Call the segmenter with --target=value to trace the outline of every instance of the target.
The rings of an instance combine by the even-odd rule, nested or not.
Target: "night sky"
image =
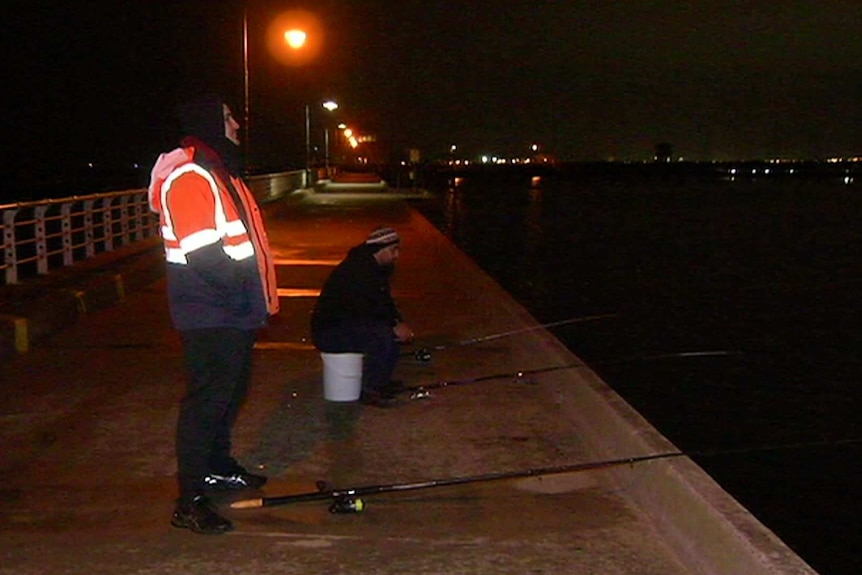
[[[690,159],[818,158],[862,155],[862,1],[750,0],[746,1],[564,0],[437,1],[417,0],[317,1],[309,4],[248,0],[251,151],[252,164],[296,168],[304,163],[304,104],[336,98],[342,119],[397,149],[418,148],[426,160],[444,156],[453,143],[465,157],[524,154],[533,142],[564,160],[647,160],[658,142],[671,142],[675,155]],[[221,91],[232,103],[238,117],[243,118],[242,1],[12,1],[3,18],[6,169],[28,174],[59,163],[147,163],[177,140],[172,115],[176,102],[192,92]],[[266,28],[282,11],[305,7],[319,16],[325,35],[318,58],[303,67],[284,66],[266,49]],[[313,105],[315,141],[321,140],[318,115],[326,113]]]

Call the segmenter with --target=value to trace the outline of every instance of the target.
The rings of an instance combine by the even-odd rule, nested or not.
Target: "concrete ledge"
[[[164,273],[164,260],[160,240],[152,238],[113,252],[108,252],[45,276],[26,280],[20,284],[0,286],[0,358],[8,358],[29,351],[34,345],[60,330],[72,325],[85,315],[125,301],[126,294],[140,289],[158,280]]]
[[[772,532],[752,515],[687,456],[614,469],[615,481],[651,518],[657,530],[679,554],[691,573],[715,575],[731,573],[772,573],[812,575],[816,572]],[[628,456],[679,451],[672,443],[662,436],[630,406],[591,371],[586,369],[581,371],[587,384],[561,393],[563,409],[591,429],[590,440],[599,458]]]
[[[815,571],[771,531],[742,506],[689,457],[681,456],[610,468],[605,472],[613,475],[613,480],[650,519],[663,540],[667,541],[689,573],[701,575],[755,574],[816,575]],[[540,361],[543,367],[555,365],[576,367],[546,374],[542,380],[560,408],[559,416],[567,418],[584,431],[581,438],[597,460],[608,460],[680,451],[547,330],[537,330],[533,338],[525,339],[516,349],[516,362],[528,368]],[[482,283],[477,290],[502,304],[508,312],[517,316],[522,327],[534,326],[537,322],[530,314],[454,245],[449,244],[447,257],[456,261]]]

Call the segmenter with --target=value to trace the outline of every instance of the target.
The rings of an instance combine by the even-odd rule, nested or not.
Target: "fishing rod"
[[[279,506],[312,501],[332,501],[330,511],[334,513],[347,513],[363,511],[364,507],[363,496],[392,492],[399,492],[475,483],[567,473],[581,472],[668,458],[680,457],[686,454],[680,451],[670,451],[654,454],[596,461],[576,464],[494,473],[402,483],[371,485],[340,489],[327,489],[288,495],[239,500],[231,504],[231,508],[244,509]]]
[[[412,399],[422,399],[430,397],[430,392],[435,389],[458,386],[493,380],[506,379],[514,379],[522,382],[526,376],[561,370],[591,367],[589,364],[579,362],[531,369],[497,373],[473,377],[448,380],[441,380],[429,383],[407,386],[399,393],[409,393]],[[613,361],[590,364],[594,367],[617,365],[635,361],[677,358],[694,358],[732,356],[743,355],[740,351],[717,350],[705,350],[645,355],[640,355]]]
[[[447,344],[441,344],[433,346],[422,347],[412,352],[405,352],[400,355],[411,355],[421,361],[429,361],[431,358],[431,351],[438,351],[454,347],[462,347],[504,338],[523,333],[577,323],[581,323],[603,319],[617,317],[619,314],[601,314],[597,315],[582,316],[511,330],[462,340]]]
[[[450,380],[441,380],[429,383],[407,386],[399,393],[409,393],[412,399],[421,399],[430,397],[430,392],[436,389],[471,384],[486,381],[511,378],[521,382],[525,376],[554,371],[587,367],[587,364],[581,363],[572,363],[525,370],[521,370],[514,372],[504,372],[473,377]]]
[[[815,447],[855,445],[862,443],[862,438],[851,438],[842,440],[838,440],[765,445],[717,450],[684,452],[677,450],[644,455],[601,460],[575,464],[493,473],[412,482],[370,485],[338,489],[327,488],[326,482],[317,482],[318,491],[240,500],[232,503],[230,508],[247,509],[280,506],[315,501],[332,501],[329,510],[333,513],[351,513],[360,512],[365,509],[365,503],[360,497],[392,492],[401,492],[475,483],[480,483],[558,474],[584,472],[640,463],[650,461],[683,457],[708,457],[743,454]]]

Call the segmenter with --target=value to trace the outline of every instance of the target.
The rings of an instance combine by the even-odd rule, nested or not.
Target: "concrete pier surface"
[[[510,473],[518,477],[371,495],[362,513],[332,514],[324,501],[248,509],[232,509],[230,498],[219,501],[237,529],[222,536],[199,536],[169,524],[176,494],[173,434],[185,377],[179,340],[169,323],[158,245],[106,261],[97,271],[80,269],[87,282],[76,284],[67,273],[44,279],[37,290],[1,288],[4,334],[39,335],[25,353],[5,354],[0,365],[0,471],[0,574],[132,574],[420,573],[771,574],[809,574],[815,572],[630,407],[398,194],[316,193],[267,207],[269,235],[277,255],[282,311],[258,337],[251,394],[236,426],[235,453],[243,464],[272,478],[262,491],[234,496],[234,500],[313,491],[320,480],[335,488],[406,483]],[[333,266],[376,225],[393,225],[402,236],[402,255],[393,281],[394,295],[418,339],[405,353],[421,347],[434,349],[428,362],[406,353],[395,374],[409,386],[454,381],[462,384],[432,388],[425,398],[402,397],[398,406],[386,409],[323,399],[321,357],[309,342],[309,317],[317,292]],[[528,471],[595,463],[598,468],[533,476]],[[52,310],[77,317],[60,328],[48,328]],[[653,456],[657,459],[601,465],[605,462]]]

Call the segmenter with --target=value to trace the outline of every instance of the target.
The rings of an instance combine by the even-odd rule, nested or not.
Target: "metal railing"
[[[158,235],[158,216],[149,210],[146,189],[131,190],[55,199],[0,205],[0,223],[3,257],[2,267],[5,284],[15,284],[27,277],[47,274],[51,270],[116,249]]]
[[[158,235],[158,216],[150,211],[146,188],[0,205],[0,249],[4,255],[0,269],[5,284],[16,284],[27,278],[47,274],[51,271]],[[260,203],[271,202],[309,185],[304,170],[248,178],[248,183]]]

